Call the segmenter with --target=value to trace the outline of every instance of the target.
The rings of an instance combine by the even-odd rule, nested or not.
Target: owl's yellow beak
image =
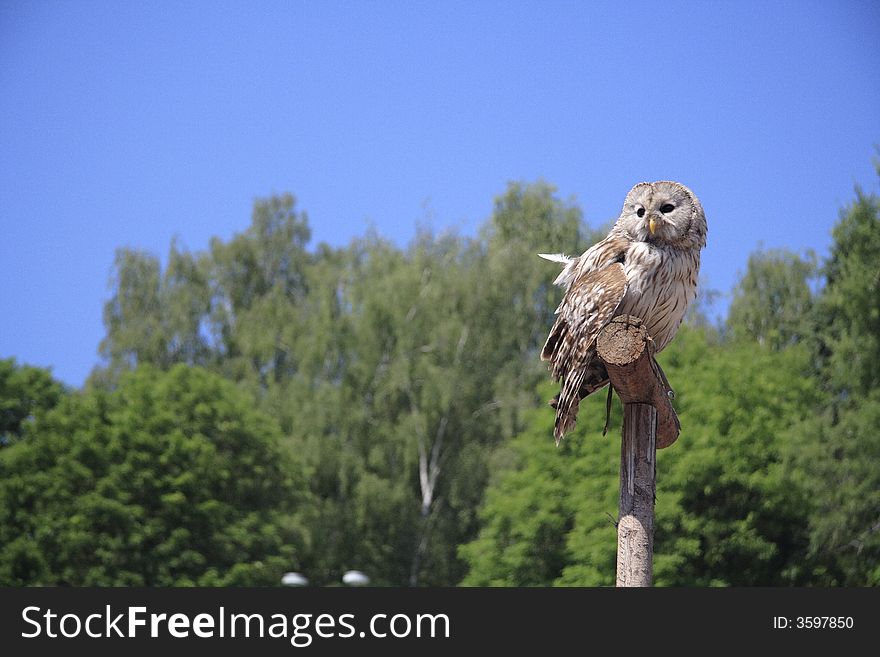
[[[653,216],[649,219],[648,226],[649,230],[652,236],[655,234],[656,226],[656,222],[654,217]]]

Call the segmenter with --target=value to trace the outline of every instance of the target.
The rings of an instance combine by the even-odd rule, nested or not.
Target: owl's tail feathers
[[[581,388],[588,371],[586,366],[570,372],[566,375],[560,392],[551,404],[556,410],[556,415],[554,427],[554,436],[557,448],[565,434],[575,427],[581,394]]]
[[[573,372],[566,376],[560,392],[547,403],[557,411],[554,429],[554,436],[558,446],[564,434],[574,428],[580,401],[609,384],[607,373],[602,362],[593,362]],[[607,431],[610,412],[611,389],[609,385],[609,397],[606,407],[606,423],[603,436]]]
[[[554,429],[554,435],[555,441],[557,448],[560,444],[562,439],[567,432],[574,428],[576,421],[577,404],[576,404],[572,414],[564,414],[557,413]]]

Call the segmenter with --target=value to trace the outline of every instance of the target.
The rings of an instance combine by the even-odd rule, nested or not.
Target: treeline
[[[315,585],[335,585],[347,569],[362,569],[377,585],[600,585],[613,583],[618,444],[615,431],[603,438],[604,399],[583,404],[579,427],[557,450],[551,437],[553,385],[537,355],[560,297],[553,267],[534,255],[546,251],[580,252],[602,235],[585,227],[580,209],[557,198],[552,186],[510,184],[480,234],[472,238],[424,229],[403,249],[371,233],[342,248],[311,246],[307,217],[289,195],[257,201],[248,230],[195,254],[172,244],[164,265],[155,255],[127,249],[118,251],[100,351],[105,360],[81,391],[65,390],[43,370],[0,360],[0,585],[274,585],[286,571],[300,571]],[[752,255],[723,326],[716,326],[696,309],[661,360],[671,380],[683,429],[678,443],[658,456],[656,583],[671,585],[863,585],[880,583],[880,200],[859,192],[840,217],[827,261],[776,250]]]

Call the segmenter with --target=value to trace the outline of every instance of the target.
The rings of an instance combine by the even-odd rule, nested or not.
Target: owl
[[[666,347],[676,334],[688,306],[695,299],[701,249],[706,246],[707,224],[701,203],[688,188],[676,182],[637,183],[627,194],[621,213],[607,237],[577,257],[571,258],[561,254],[538,254],[544,258],[565,265],[553,283],[565,288],[564,298],[556,310],[557,316],[541,353],[541,359],[548,362],[554,380],[561,381],[560,393],[549,403],[556,409],[554,432],[557,447],[564,434],[574,427],[580,400],[608,384],[608,376],[602,361],[596,357],[596,339],[602,328],[615,316],[629,314],[642,319],[653,343],[653,352],[657,353]]]

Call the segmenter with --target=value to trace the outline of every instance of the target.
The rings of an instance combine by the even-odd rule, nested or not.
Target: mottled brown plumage
[[[676,182],[661,181],[652,183],[638,183],[627,195],[620,215],[607,237],[576,258],[538,254],[547,259],[563,263],[565,267],[554,282],[567,290],[556,312],[557,317],[541,353],[542,360],[547,360],[554,379],[561,382],[560,394],[550,403],[556,410],[554,433],[557,445],[564,435],[575,426],[579,400],[608,384],[607,372],[595,353],[595,341],[600,331],[614,316],[628,314],[642,318],[653,341],[655,354],[666,347],[677,331],[688,305],[695,297],[701,250],[706,244],[707,225],[701,204],[689,189]]]

